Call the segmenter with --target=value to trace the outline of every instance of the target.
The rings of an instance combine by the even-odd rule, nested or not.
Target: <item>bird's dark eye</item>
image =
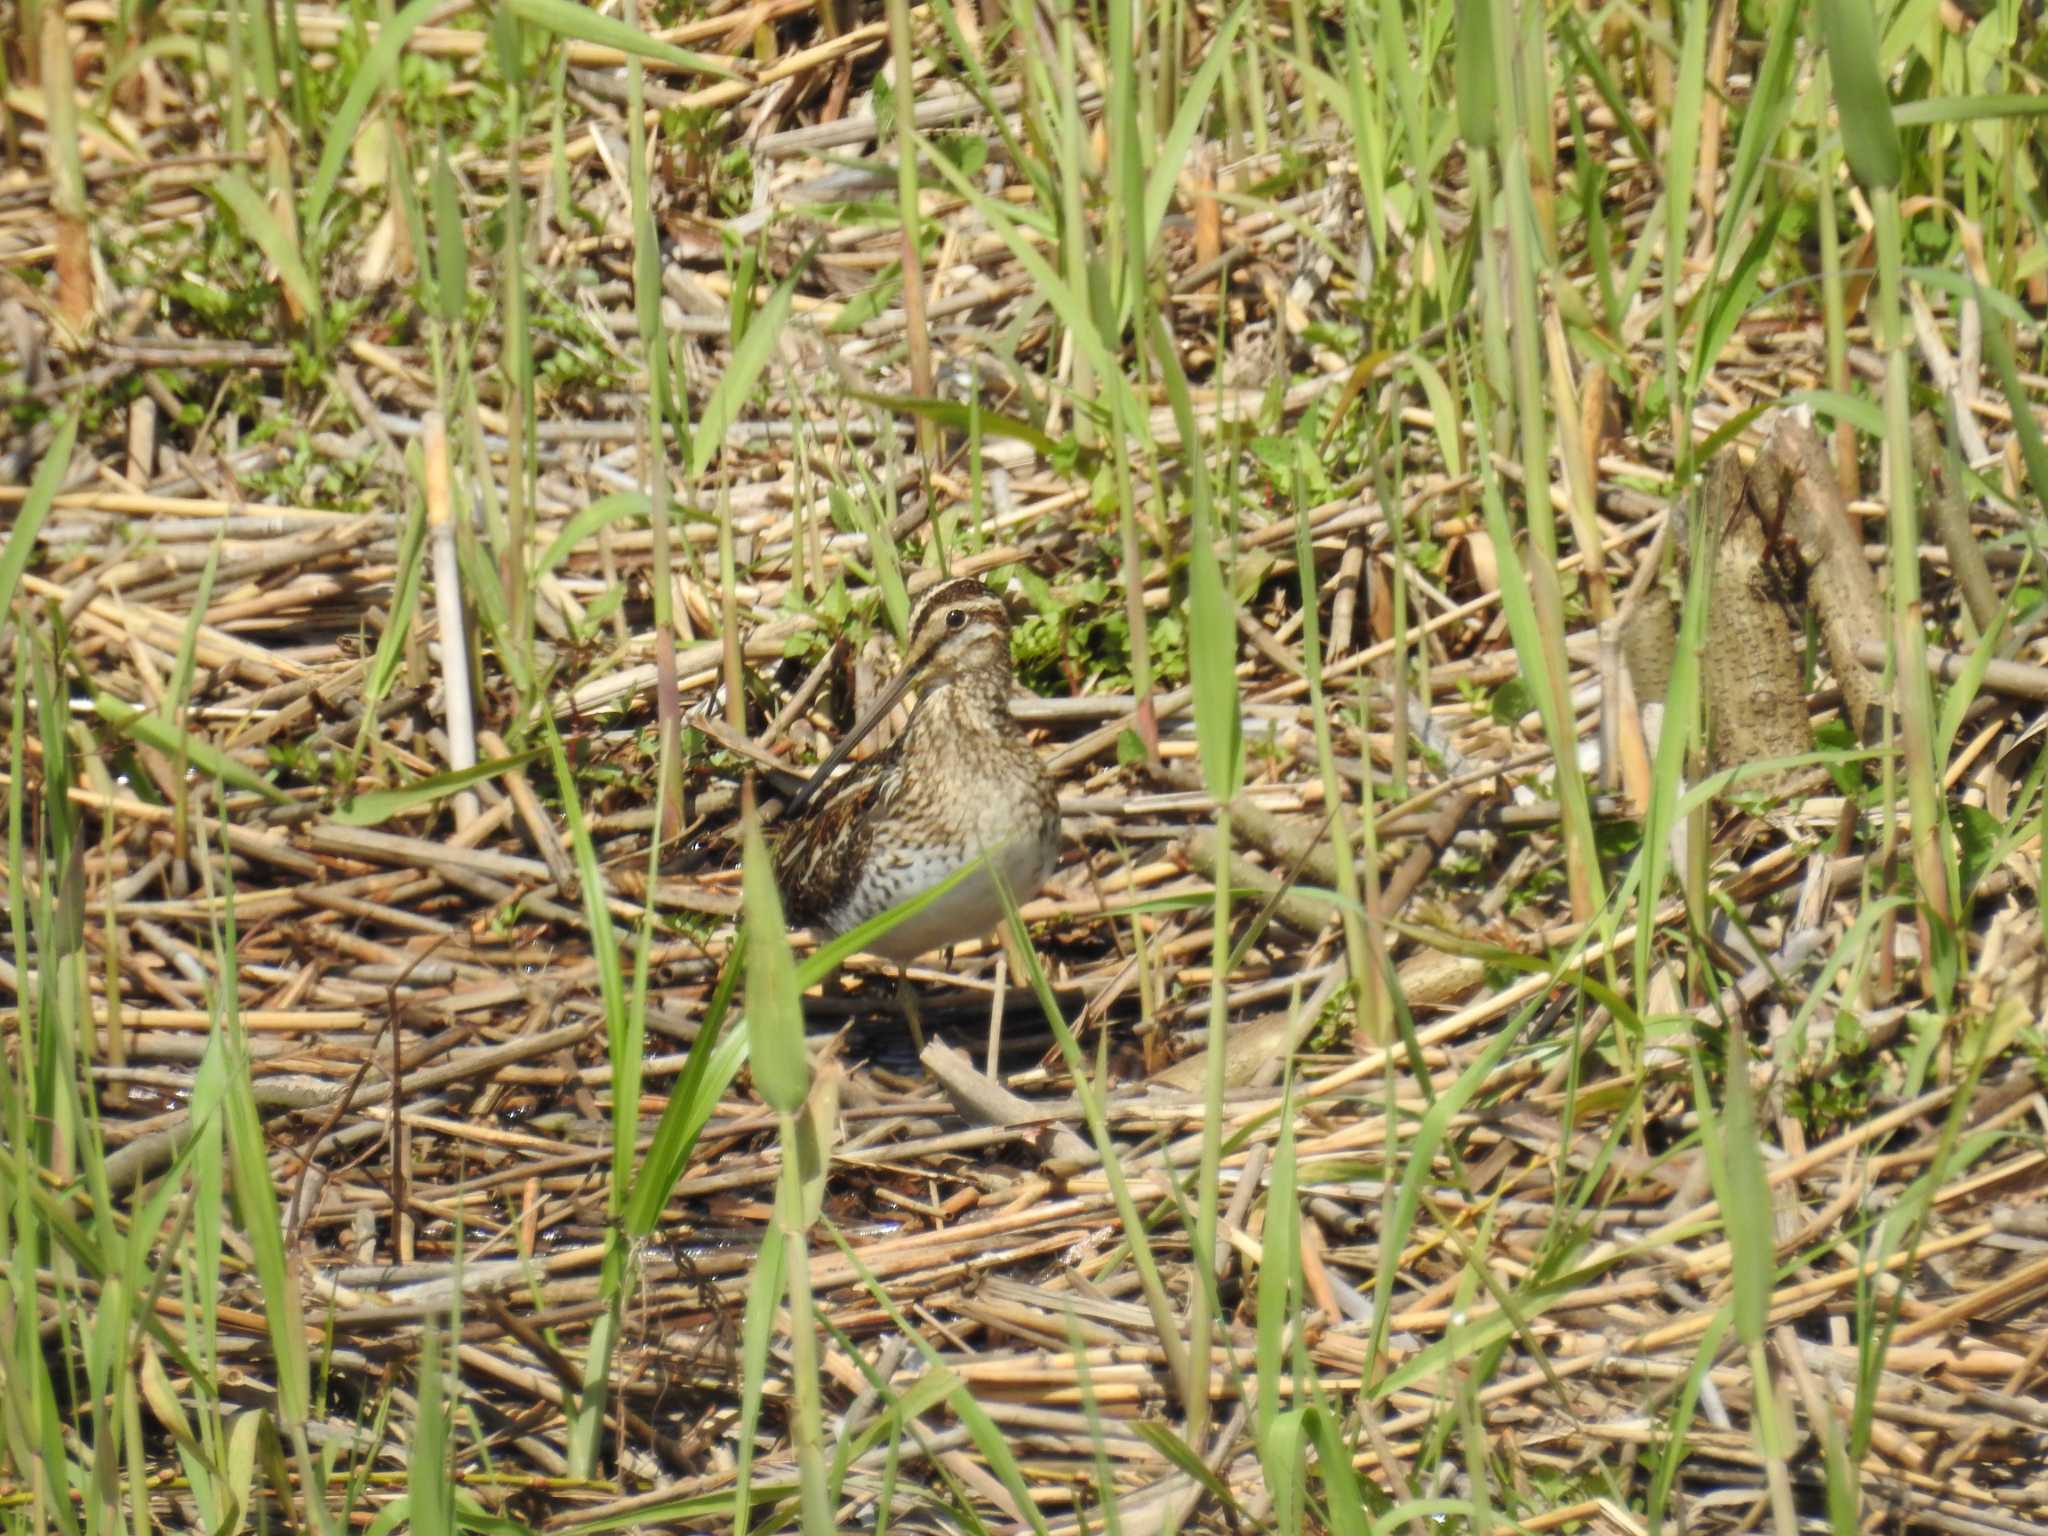
[[[950,610],[947,616],[948,629],[956,631],[964,627],[967,617],[966,611],[961,609]]]

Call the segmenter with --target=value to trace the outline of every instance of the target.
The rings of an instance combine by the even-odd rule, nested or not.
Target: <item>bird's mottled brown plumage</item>
[[[999,599],[977,580],[955,579],[934,587],[915,607],[902,670],[786,810],[775,870],[789,922],[840,934],[943,881],[959,868],[987,857],[989,866],[875,943],[875,952],[900,961],[986,932],[1002,920],[1001,900],[992,869],[1020,902],[1036,893],[1056,861],[1060,818],[1052,783],[1009,708],[1013,684],[1008,621]],[[880,721],[909,687],[919,692],[909,726],[888,749],[837,778],[826,777],[856,742]]]

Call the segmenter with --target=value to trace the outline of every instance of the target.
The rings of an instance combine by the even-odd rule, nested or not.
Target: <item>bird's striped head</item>
[[[984,678],[994,690],[1007,691],[1011,681],[1010,625],[1001,600],[979,580],[962,578],[942,581],[919,600],[912,613],[903,666],[787,806],[785,816],[799,816],[820,791],[829,775],[912,687],[923,690],[964,677]]]
[[[913,609],[902,671],[907,682],[921,687],[965,671],[999,667],[1007,673],[1010,666],[1010,622],[1001,600],[983,583],[969,577],[944,580],[924,594]]]

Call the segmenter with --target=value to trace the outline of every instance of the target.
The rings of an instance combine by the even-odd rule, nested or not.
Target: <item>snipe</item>
[[[1013,684],[1009,621],[1000,600],[978,580],[953,578],[933,588],[915,605],[903,667],[788,805],[774,864],[788,921],[838,935],[943,882],[964,866],[986,858],[987,864],[937,902],[897,925],[871,948],[899,965],[925,952],[988,933],[1004,918],[998,875],[1019,903],[1036,894],[1056,863],[1061,818],[1052,782],[1009,708]],[[919,693],[907,729],[889,748],[836,779],[831,773],[912,687]]]

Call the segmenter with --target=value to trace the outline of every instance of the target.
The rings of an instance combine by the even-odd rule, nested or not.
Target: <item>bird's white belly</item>
[[[1035,896],[1050,872],[1057,850],[1044,847],[1036,835],[1026,833],[999,846],[984,863],[936,901],[904,919],[868,947],[870,952],[900,963],[945,946],[984,935],[1001,923],[1005,914],[997,877],[1008,887],[1013,901],[1021,904]],[[899,848],[876,857],[855,891],[829,914],[828,927],[841,934],[942,883],[967,864],[982,864],[979,856],[958,848]]]

